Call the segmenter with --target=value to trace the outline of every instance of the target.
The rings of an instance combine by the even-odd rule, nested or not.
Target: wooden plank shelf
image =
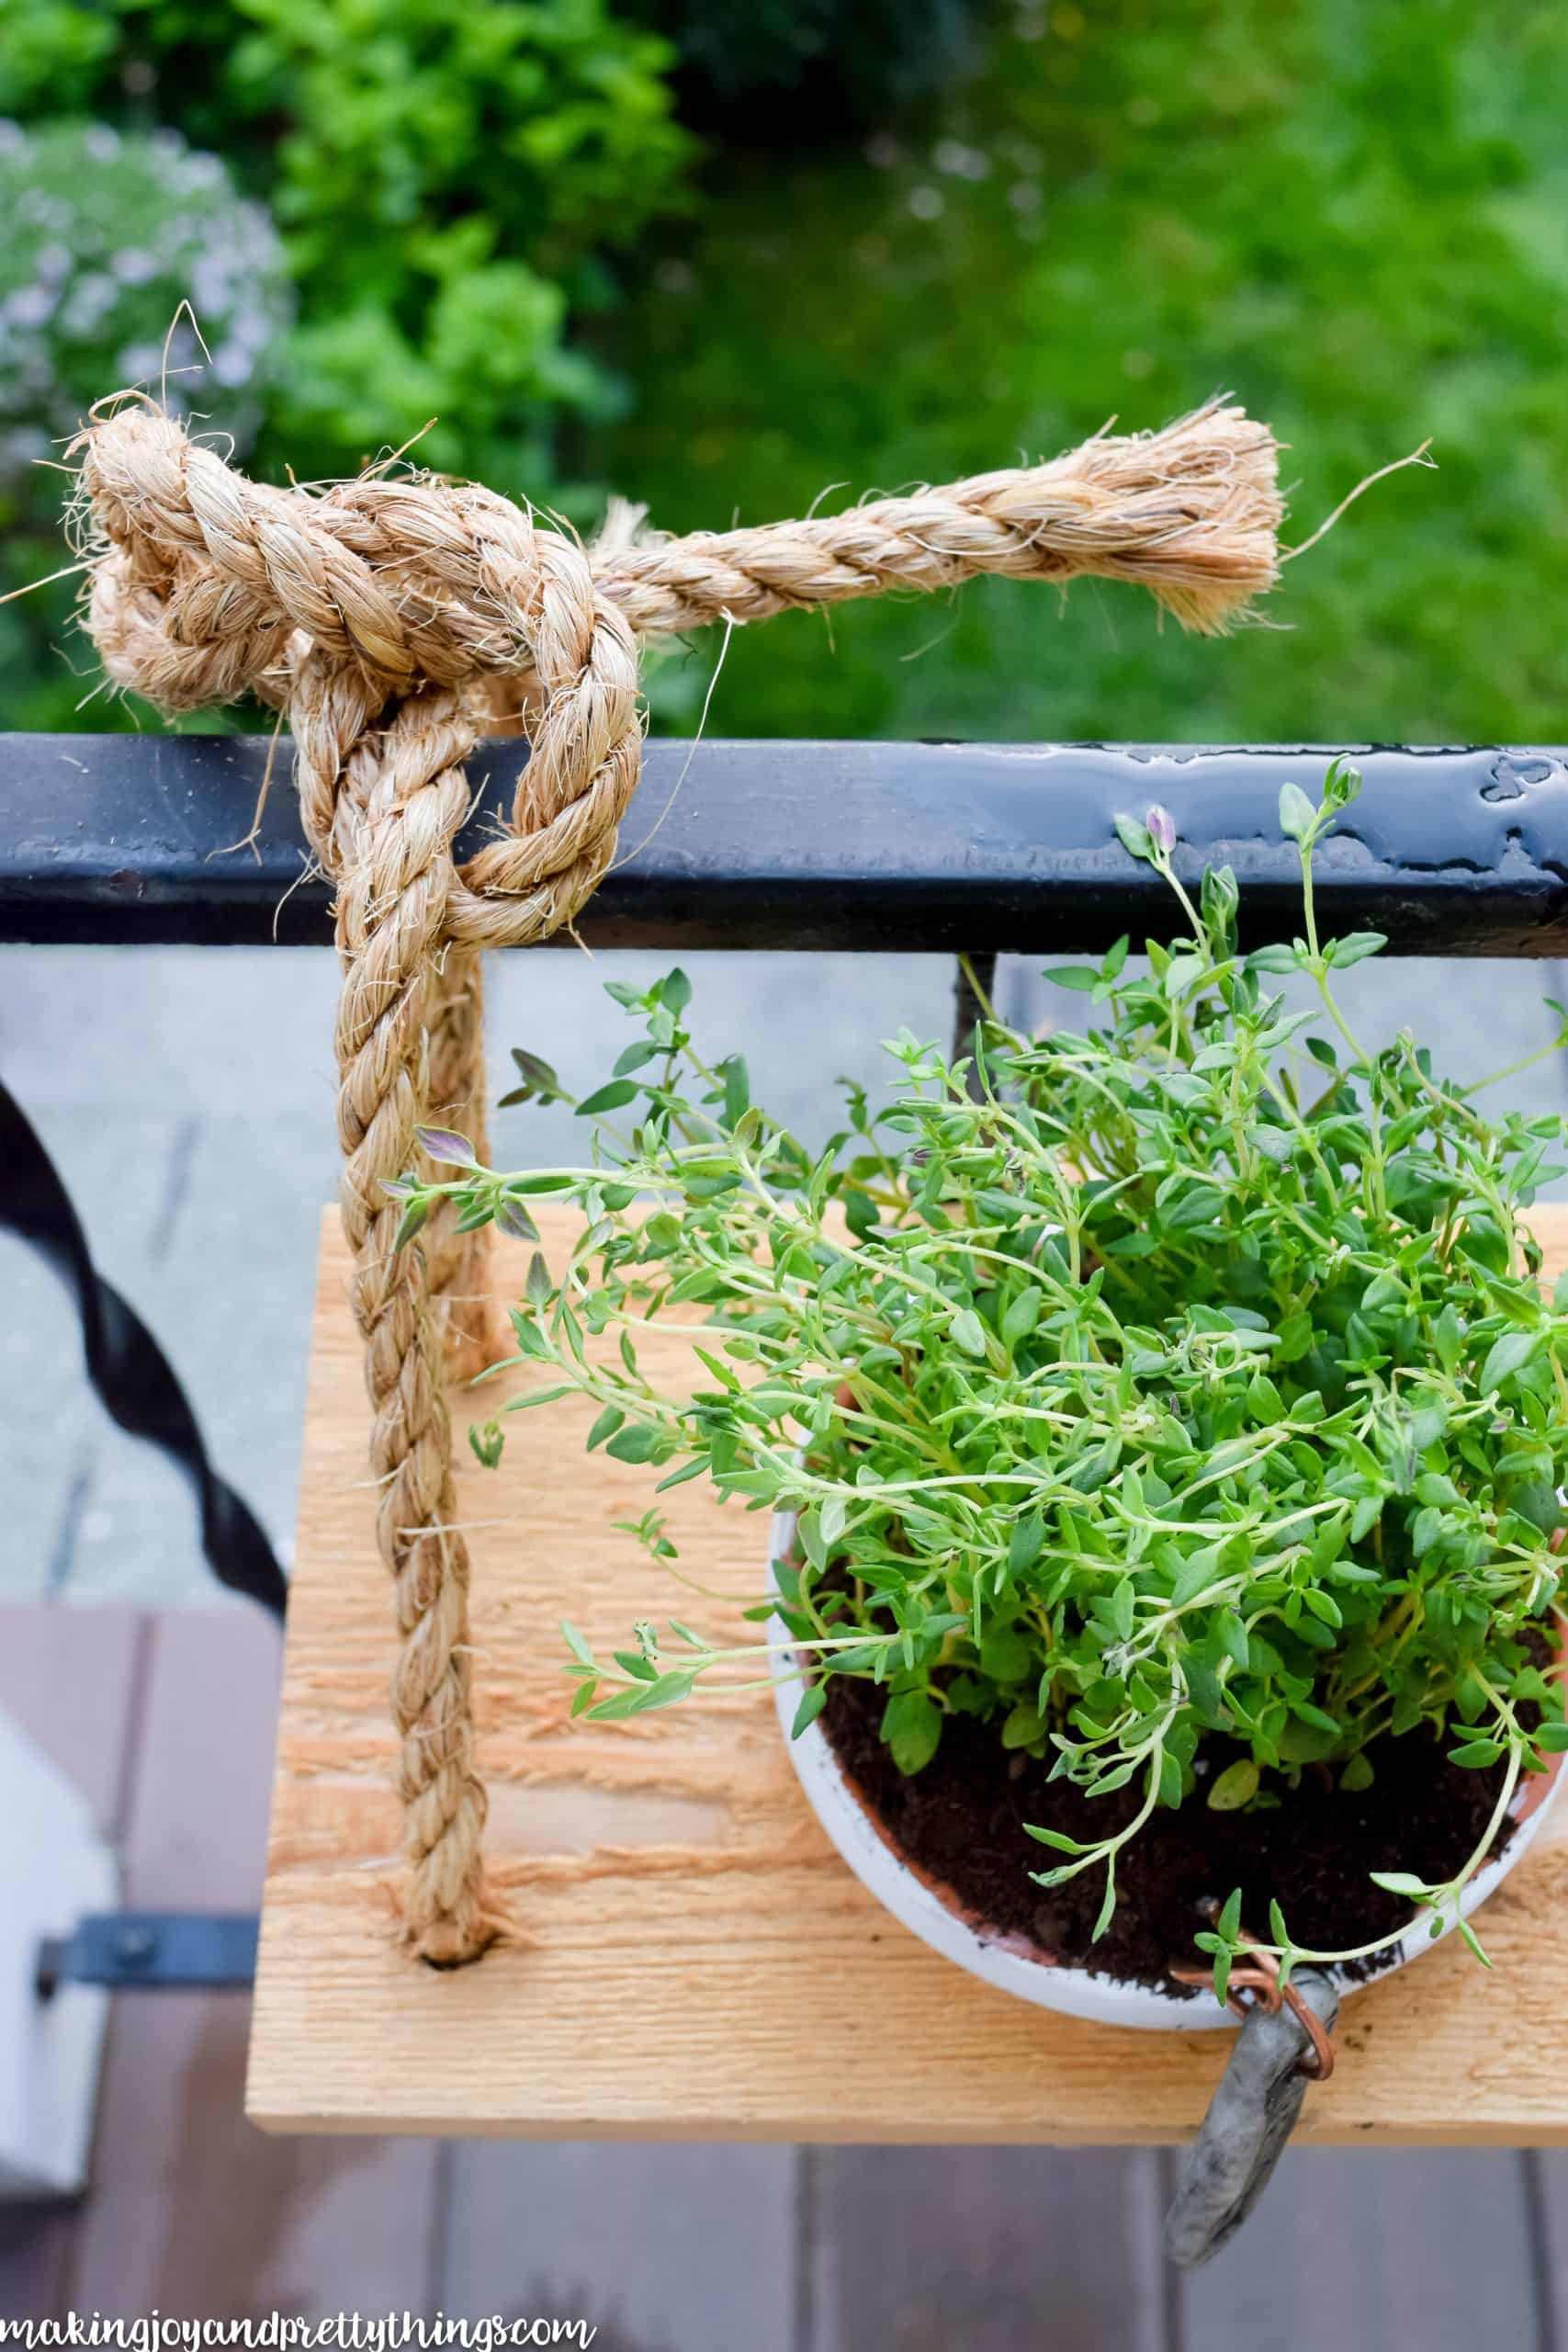
[[[570,1402],[512,1419],[501,1470],[472,1465],[464,1431],[495,1409],[500,1384],[456,1396],[460,1510],[470,1530],[480,1765],[491,1796],[489,1850],[498,1887],[535,1940],[450,1974],[429,1972],[399,1951],[389,1897],[398,1833],[386,1689],[391,1650],[389,1599],[373,1538],[359,1344],[346,1304],[348,1259],[332,1215],[323,1228],[248,2098],[250,2116],[266,2130],[855,2142],[1175,2142],[1195,2127],[1224,2058],[1224,2035],[1107,2030],[1032,2008],[966,1977],[913,1939],[876,1905],[838,1859],[800,1797],[767,1694],[614,1724],[570,1724],[558,1620],[569,1614],[606,1649],[639,1617],[688,1612],[719,1634],[736,1607],[689,1600],[612,1524],[648,1507],[649,1474],[581,1451],[587,1416]],[[1491,1974],[1450,1943],[1347,2005],[1334,2080],[1308,2095],[1302,2137],[1314,2143],[1568,2144],[1568,1807],[1485,1910]],[[691,1482],[663,1498],[688,1577],[742,1598],[760,1587],[764,1525]],[[1568,1208],[1539,1214],[1553,1277],[1568,1261]],[[685,1340],[668,1333],[648,1345],[655,1377],[678,1375]],[[502,1295],[521,1288],[525,1251],[507,1245],[496,1257]],[[558,1263],[568,1225],[540,1216],[547,1255]]]

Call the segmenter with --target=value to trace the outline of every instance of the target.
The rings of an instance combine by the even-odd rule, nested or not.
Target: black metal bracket
[[[69,1938],[42,1939],[39,1948],[35,1985],[39,1998],[48,1999],[64,1984],[96,1985],[118,1991],[137,1990],[249,1989],[254,1982],[259,1922],[249,1914],[193,1914],[129,1911],[84,1917]]]

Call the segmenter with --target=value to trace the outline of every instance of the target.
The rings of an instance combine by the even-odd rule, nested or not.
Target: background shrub
[[[220,153],[238,185],[271,207],[295,290],[298,320],[245,399],[261,404],[254,460],[261,470],[309,478],[343,473],[417,435],[422,460],[548,502],[559,492],[553,435],[565,410],[601,423],[626,396],[618,368],[568,346],[572,315],[604,307],[615,290],[605,259],[630,247],[654,215],[678,202],[694,141],[676,121],[666,75],[673,54],[654,30],[620,20],[597,0],[114,0],[85,6],[11,0],[0,17],[0,109],[34,121],[71,108],[130,131],[163,123]],[[6,718],[68,726],[75,696],[50,650],[63,631],[69,598],[33,599],[6,629],[28,685],[6,692]],[[58,408],[128,380],[108,327],[72,351],[54,385]],[[176,237],[158,252],[159,344],[181,293],[194,293],[199,322],[212,340],[190,249]]]
[[[67,560],[59,532],[61,443],[103,391],[121,383],[162,383],[171,410],[220,403],[224,427],[243,451],[256,433],[294,304],[281,244],[265,209],[238,196],[224,164],[167,130],[124,137],[105,124],[56,124],[31,134],[0,122],[0,564],[7,589],[41,577]],[[97,675],[86,648],[79,650],[87,682],[79,684],[39,636],[36,598],[0,606],[0,662],[13,681],[7,693],[8,724],[62,724]],[[177,310],[187,295],[198,309],[211,365],[190,373],[201,356],[195,334]],[[73,592],[62,582],[49,616],[58,628]]]
[[[1259,0],[0,0],[0,105],[29,126],[69,110],[137,130],[171,123],[275,213],[298,305],[262,390],[253,467],[267,476],[337,473],[422,431],[421,456],[592,521],[613,486],[673,530],[797,513],[817,501],[1055,452],[1106,422],[1151,426],[1228,385],[1290,445],[1284,473],[1303,537],[1358,478],[1432,435],[1439,471],[1389,481],[1288,579],[1265,627],[1227,646],[1162,633],[1131,592],[1080,587],[1066,606],[981,582],[943,612],[892,601],[737,634],[709,718],[715,733],[1200,740],[1556,740],[1562,734],[1558,611],[1568,594],[1568,248],[1556,95],[1568,73],[1568,17],[1457,0],[1333,0],[1293,13]],[[77,691],[59,659],[69,595],[0,609],[0,714],[70,724]],[[714,655],[705,642],[654,674],[655,725],[694,725]],[[676,115],[677,97],[702,127],[705,163]]]

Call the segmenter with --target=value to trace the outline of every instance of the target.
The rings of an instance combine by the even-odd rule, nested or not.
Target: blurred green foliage
[[[671,248],[614,333],[638,380],[636,411],[576,452],[674,530],[799,513],[836,483],[838,499],[1055,452],[1118,413],[1124,427],[1153,425],[1227,386],[1286,441],[1293,537],[1303,537],[1359,478],[1432,436],[1438,467],[1381,482],[1285,580],[1261,627],[1223,642],[1186,639],[1132,589],[1079,583],[1066,601],[1003,582],[976,583],[951,606],[870,602],[735,633],[707,719],[715,734],[1211,741],[1563,741],[1562,612],[1568,605],[1568,157],[1558,118],[1568,73],[1568,13],[1519,1],[1486,9],[1469,0],[1324,0],[1302,11],[1254,0],[1117,0],[1045,10],[1016,0],[979,75],[839,155],[731,160],[699,240]],[[690,729],[717,649],[708,640],[654,681],[659,724]]]
[[[221,155],[242,184],[271,204],[299,291],[299,329],[288,348],[265,451],[306,474],[343,471],[441,417],[421,448],[425,459],[518,487],[546,461],[549,418],[563,402],[600,414],[621,395],[613,373],[565,350],[562,332],[570,306],[605,299],[604,254],[630,244],[677,195],[693,144],[673,118],[666,74],[672,54],[657,35],[617,20],[600,0],[96,0],[93,6],[13,0],[0,12],[0,114],[94,113],[114,122],[166,122]]]
[[[620,370],[568,346],[569,322],[612,299],[608,258],[632,245],[656,214],[680,202],[694,142],[675,119],[668,76],[673,54],[657,33],[617,17],[601,0],[0,0],[0,112],[28,124],[70,112],[131,128],[168,124],[221,156],[240,185],[271,205],[298,293],[298,324],[279,343],[255,462],[265,471],[335,476],[417,435],[423,462],[478,476],[504,491],[549,499],[557,488],[552,432],[563,410],[601,421],[626,398]],[[0,653],[12,675],[6,716],[14,718],[17,662],[40,684],[61,673],[46,647],[62,629],[62,603],[39,598],[0,626]],[[54,723],[66,725],[75,695],[68,680],[40,696]],[[106,343],[92,397],[123,381]],[[221,395],[201,402],[226,424]]]
[[[1151,426],[1226,385],[1279,431],[1299,537],[1359,479],[1432,435],[1439,469],[1383,481],[1287,579],[1263,626],[1224,644],[1186,639],[1130,590],[1080,583],[1066,603],[1003,582],[979,582],[950,607],[872,603],[736,634],[708,720],[714,732],[1210,739],[1561,739],[1557,613],[1568,592],[1568,157],[1556,118],[1568,67],[1568,15],[1529,0],[1326,0],[1300,12],[1243,0],[809,0],[731,10],[716,0],[0,0],[0,112],[173,123],[274,211],[297,288],[298,321],[279,343],[253,465],[272,475],[341,472],[440,417],[418,454],[592,519],[598,494],[619,488],[673,530],[800,512],[837,482],[848,495],[1055,452],[1106,421]],[[59,663],[62,606],[0,606],[0,705],[67,723],[77,692]],[[656,723],[694,725],[716,649],[710,639],[653,673]],[[712,151],[702,180],[670,96],[694,81],[742,94],[703,118]],[[853,132],[816,99],[824,74],[854,84],[870,116]],[[227,392],[200,401],[225,425]]]

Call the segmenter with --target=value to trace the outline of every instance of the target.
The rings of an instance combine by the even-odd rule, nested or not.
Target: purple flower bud
[[[1174,821],[1168,810],[1158,804],[1154,804],[1147,809],[1145,820],[1148,831],[1156,850],[1163,854],[1168,854],[1176,845],[1177,832]]]

